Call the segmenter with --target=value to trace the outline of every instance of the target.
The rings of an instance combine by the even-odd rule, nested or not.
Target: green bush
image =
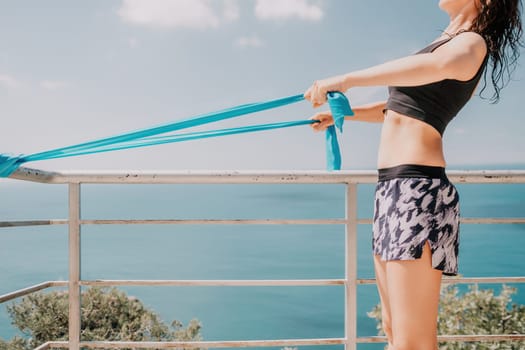
[[[117,289],[90,288],[82,293],[81,304],[81,340],[86,341],[96,340],[119,341],[184,341],[201,340],[200,330],[202,325],[196,320],[192,320],[187,327],[183,327],[182,323],[176,320],[169,325],[165,324],[155,313],[147,309],[141,301]],[[68,340],[68,292],[52,292],[48,293],[36,293],[23,298],[20,302],[9,305],[7,309],[13,323],[27,338],[16,337],[7,342],[0,339],[0,350],[19,350],[32,349],[47,341],[61,341]]]
[[[499,295],[495,295],[493,289],[481,289],[476,285],[472,285],[467,292],[461,294],[456,286],[447,286],[442,288],[438,321],[438,334],[449,335],[475,335],[498,334],[525,334],[525,306],[513,304],[511,296],[516,292],[515,288],[503,286]],[[480,342],[476,343],[456,342],[440,343],[439,350],[521,350],[525,349],[525,341],[516,342],[502,342],[492,343]],[[384,335],[381,324],[381,308],[378,304],[368,315],[377,320],[377,326],[380,335]]]

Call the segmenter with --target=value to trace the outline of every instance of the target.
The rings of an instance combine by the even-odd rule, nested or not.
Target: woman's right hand
[[[344,93],[349,87],[345,87],[345,77],[346,76],[343,75],[315,81],[307,90],[304,94],[304,98],[312,103],[314,108],[320,107],[322,105],[327,102],[327,93],[336,91]]]
[[[320,122],[312,123],[311,125],[312,129],[317,132],[326,130],[329,126],[333,125],[334,123],[333,117],[330,111],[324,111],[326,112],[322,112],[318,113],[309,119],[318,121]]]

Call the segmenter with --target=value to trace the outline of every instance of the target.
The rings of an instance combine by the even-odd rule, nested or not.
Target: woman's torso
[[[403,164],[415,164],[446,167],[446,163],[443,150],[442,135],[445,125],[441,127],[435,123],[430,123],[416,117],[404,115],[401,111],[396,111],[389,109],[387,104],[381,136],[378,158],[378,168],[386,168]],[[444,39],[440,38],[418,53],[431,52],[440,49],[438,48],[453,38]],[[464,82],[458,82],[458,84],[468,84],[473,88],[475,88],[483,70],[485,61],[479,69],[477,74],[470,81]],[[433,119],[439,119],[439,117]]]

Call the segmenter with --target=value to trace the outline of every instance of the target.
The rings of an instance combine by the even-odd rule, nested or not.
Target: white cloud
[[[236,47],[237,46],[244,47],[251,47],[256,48],[264,46],[264,42],[258,37],[254,35],[255,36],[247,37],[248,36],[238,38],[235,42]]]
[[[0,74],[0,84],[3,85],[8,88],[15,88],[20,86],[22,84],[17,79],[9,75],[4,75]]]
[[[63,81],[56,81],[50,80],[47,80],[40,82],[40,86],[45,89],[48,90],[56,90],[68,87],[69,85],[67,82]]]
[[[323,14],[321,7],[310,3],[306,0],[257,0],[255,10],[256,17],[263,20],[281,20],[296,17],[304,20],[315,21],[322,20]]]
[[[205,0],[123,0],[120,8],[117,13],[125,22],[154,28],[169,29],[179,28],[202,29],[217,28],[221,23],[221,21],[232,21],[239,18],[239,9],[236,0],[226,0],[222,1],[223,9],[222,14],[213,7],[217,2]]]
[[[234,21],[240,18],[240,11],[236,0],[224,0],[223,16],[225,20],[230,21]]]

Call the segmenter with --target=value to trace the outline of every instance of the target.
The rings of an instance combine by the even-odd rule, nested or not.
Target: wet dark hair
[[[490,99],[491,103],[495,103],[499,101],[501,89],[506,86],[511,79],[512,74],[516,68],[518,59],[520,55],[520,48],[525,46],[522,40],[521,5],[521,0],[478,0],[480,13],[473,23],[471,30],[480,34],[485,40],[487,45],[489,61],[491,65],[491,81],[495,91],[493,95]],[[484,85],[480,94],[481,95],[487,86],[487,74],[488,70],[486,68],[484,78]]]

